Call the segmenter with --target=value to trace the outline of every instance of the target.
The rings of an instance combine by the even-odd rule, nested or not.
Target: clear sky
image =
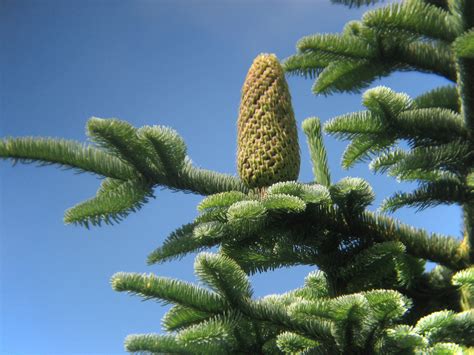
[[[362,11],[329,4],[328,0],[135,0],[0,0],[0,100],[0,136],[51,136],[85,141],[84,126],[90,116],[124,119],[136,126],[159,124],[174,127],[187,141],[189,155],[198,166],[235,174],[236,122],[241,86],[253,58],[261,52],[271,52],[282,58],[292,55],[298,38],[318,32],[338,32],[348,20],[360,18]],[[146,266],[146,257],[172,230],[194,219],[199,196],[156,190],[157,198],[119,225],[90,229],[63,225],[62,215],[67,208],[93,195],[100,183],[96,177],[50,167],[42,168],[0,162],[1,195],[0,216],[0,354],[123,354],[123,339],[127,334],[161,332],[160,320],[167,307],[111,290],[109,279],[116,271],[149,272],[193,281],[193,256],[160,266]],[[298,125],[308,116],[319,116],[324,121],[336,115],[361,109],[359,95],[337,95],[329,97],[316,97],[311,94],[312,81],[291,77],[289,81]],[[372,183],[377,194],[375,207],[390,193],[405,187],[386,177],[372,175],[364,163],[346,172],[338,166],[345,144],[325,137],[334,181],[348,175],[364,177]],[[408,223],[446,234],[459,235],[461,227],[459,208],[440,207],[414,215],[414,210],[404,209],[395,215]],[[299,286],[311,268],[300,267],[254,276],[253,281],[257,296],[284,291]],[[414,96],[446,82],[433,76],[400,72],[378,82]],[[300,180],[308,182],[312,178],[306,144],[302,138],[302,164]]]

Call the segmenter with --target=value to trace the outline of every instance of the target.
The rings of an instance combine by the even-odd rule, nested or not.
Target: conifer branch
[[[395,139],[388,137],[372,135],[360,135],[353,139],[351,143],[347,146],[343,153],[341,164],[344,169],[348,169],[358,162],[368,161],[372,156],[379,152],[383,151],[391,146],[395,143]]]
[[[450,110],[441,108],[425,108],[423,109],[414,109],[401,112],[394,123],[395,128],[398,132],[398,137],[409,140],[427,140],[438,143],[450,142],[454,140],[464,139],[468,137],[468,133],[462,122],[462,118],[459,114],[455,113]]]
[[[312,88],[313,93],[327,95],[342,92],[351,92],[356,93],[367,86],[378,77],[386,76],[389,72],[386,67],[374,61],[367,60],[349,61],[342,60],[338,61],[335,61],[326,66],[319,75]]]
[[[420,349],[425,349],[428,345],[428,341],[422,336],[416,333],[411,326],[405,325],[397,325],[393,327],[388,329],[387,329],[379,348],[379,351],[383,353],[389,351],[397,351],[401,353],[413,353]]]
[[[457,57],[460,58],[470,59],[474,58],[474,30],[470,30],[459,36],[453,44],[454,50]]]
[[[133,166],[144,176],[152,181],[156,171],[150,161],[151,153],[149,148],[141,142],[136,129],[128,123],[124,121],[116,119],[104,119],[93,117],[87,121],[87,133],[91,138],[95,142],[107,151]]]
[[[450,12],[456,17],[460,24],[462,31],[466,31],[474,27],[474,18],[471,16],[474,12],[474,4],[469,0],[448,0],[448,4]]]
[[[458,18],[464,31],[469,31],[459,38],[454,45],[455,50],[457,53],[457,65],[458,63],[457,80],[458,88],[461,99],[461,110],[467,127],[472,133],[474,130],[474,57],[472,49],[472,43],[474,23],[473,17],[474,11],[474,6],[471,1],[465,0],[454,0],[450,2],[451,9]]]
[[[301,76],[305,78],[315,79],[321,72],[329,63],[329,60],[315,55],[311,52],[306,53],[302,53],[295,55],[286,58],[283,64],[285,70],[287,74]]]
[[[315,182],[324,186],[330,186],[331,182],[330,172],[329,170],[326,151],[323,143],[320,120],[317,118],[309,118],[304,121],[303,122],[302,126],[307,138],[308,145],[313,166],[313,174],[315,178]]]
[[[205,312],[188,307],[183,306],[179,305],[175,305],[166,313],[162,320],[162,324],[164,328],[168,331],[177,331],[201,322],[208,319],[214,315],[211,313]]]
[[[459,176],[472,161],[473,157],[473,153],[468,145],[458,141],[437,146],[417,147],[408,152],[397,150],[381,155],[371,163],[371,167],[374,171],[387,172],[392,176],[402,180],[413,179],[413,173],[425,172],[426,173],[433,173],[433,176],[437,176],[441,178],[442,174],[438,174],[434,175],[437,171],[441,172],[451,172],[453,177],[456,175],[459,182]]]
[[[464,256],[460,243],[451,238],[435,235],[431,236],[421,230],[412,229],[386,217],[371,214],[363,209],[373,201],[374,195],[369,185],[360,179],[346,179],[331,187],[331,199],[315,200],[311,196],[309,201],[302,188],[314,186],[294,183],[277,183],[267,189],[267,196],[261,200],[237,201],[227,207],[215,207],[217,212],[205,210],[197,225],[188,236],[196,241],[190,249],[195,250],[203,248],[209,244],[221,244],[223,254],[232,256],[247,272],[252,273],[283,266],[302,264],[325,266],[337,252],[334,248],[341,248],[341,255],[350,255],[357,250],[356,245],[367,247],[367,243],[387,241],[407,241],[407,251],[414,256],[424,258],[452,267],[462,267],[465,263]],[[308,203],[305,210],[294,209],[286,198],[299,196]],[[267,201],[269,197],[279,197],[284,196],[285,206],[274,209],[274,202],[268,206]],[[439,246],[434,253],[426,249],[431,241]],[[292,211],[293,215],[282,219],[281,208],[285,211]],[[293,228],[309,217],[311,221],[298,229]],[[224,201],[224,195],[217,195],[216,204]],[[179,239],[177,239],[177,254],[181,252]],[[437,198],[433,190],[430,202]],[[208,197],[205,206],[215,199]],[[322,234],[316,239],[312,239],[314,234]],[[433,182],[439,182],[441,174]],[[285,196],[280,193],[285,192],[292,195]],[[373,216],[367,221],[367,215]],[[366,234],[372,236],[367,240]],[[457,261],[452,257],[455,253]],[[287,223],[280,223],[286,219]],[[332,204],[338,205],[336,209]],[[184,252],[188,251],[185,246]]]
[[[94,118],[88,121],[88,132],[96,141],[109,150],[132,164],[150,180],[157,184],[172,188],[206,195],[218,192],[233,190],[247,191],[242,183],[235,177],[197,168],[192,165],[190,160],[185,157],[186,147],[181,137],[173,130],[159,126],[151,127],[144,127],[138,130],[123,121],[115,120],[105,120]]]
[[[197,224],[193,223],[183,225],[183,226],[172,233],[167,237],[162,246],[153,251],[148,257],[147,262],[149,265],[157,263],[161,263],[175,259],[184,257],[188,253],[199,251],[205,248],[209,248],[218,243],[218,239],[212,243],[207,244],[201,240],[194,237],[194,230]]]
[[[186,282],[162,277],[157,277],[151,274],[126,273],[120,272],[113,275],[111,279],[112,288],[116,291],[121,292],[125,291],[132,294],[136,294],[146,299],[157,299],[165,304],[173,303],[211,313],[219,313],[228,307],[224,298],[213,292]]]
[[[352,139],[361,134],[370,135],[376,135],[383,134],[386,130],[381,115],[378,115],[370,111],[360,111],[357,112],[341,115],[331,119],[325,123],[324,130],[339,139]]]
[[[347,287],[348,291],[353,292],[376,288],[380,288],[384,286],[383,282],[391,278],[395,278],[396,267],[396,263],[403,255],[405,251],[405,247],[402,243],[394,241],[389,241],[376,244],[368,248],[355,256],[354,261],[349,265],[343,268],[342,273],[347,281]]]
[[[429,143],[439,144],[461,139],[467,139],[469,134],[464,125],[460,115],[450,110],[442,108],[405,109],[395,112],[384,112],[383,108],[372,107],[371,111],[365,111],[347,114],[336,117],[325,123],[325,130],[340,139],[350,139],[355,140],[361,136],[361,145],[366,145],[365,141],[369,139],[381,140],[384,138],[390,138],[393,140],[404,139],[417,145],[425,145]],[[380,101],[377,105],[381,104],[381,107],[389,107],[393,104],[389,101]],[[378,87],[367,92],[374,90],[380,89]]]
[[[457,286],[461,287],[465,287],[467,289],[471,291],[474,291],[474,266],[471,266],[470,268],[460,271],[453,275],[452,279],[452,283]]]
[[[435,6],[426,3],[421,0],[415,0],[411,1],[392,4],[378,9],[367,12],[363,17],[363,23],[369,27],[373,27],[382,32],[388,32],[392,31],[396,32],[401,31],[407,32],[416,36],[425,37],[430,39],[441,40],[448,42],[454,41],[461,31],[454,18],[450,13]]]
[[[299,40],[296,46],[301,53],[312,53],[317,54],[318,57],[327,58],[328,62],[329,63],[335,60],[345,59],[346,60],[361,60],[370,58],[375,55],[375,51],[364,40],[354,36],[342,36],[335,34],[319,34],[315,35],[307,36]]]
[[[212,211],[221,208],[228,208],[233,204],[240,201],[251,200],[250,196],[247,195],[239,191],[227,191],[229,192],[224,192],[211,195],[207,197],[199,203],[197,208],[199,212]]]
[[[393,212],[404,206],[415,207],[419,210],[442,204],[462,204],[468,201],[474,200],[474,195],[465,189],[465,187],[456,180],[443,180],[439,179],[439,180],[422,184],[421,186],[410,193],[403,193],[399,192],[383,201],[381,208],[384,211]]]
[[[457,17],[462,29],[465,33],[456,40],[454,47],[457,63],[457,81],[459,94],[461,101],[461,113],[464,119],[465,125],[469,132],[470,139],[472,140],[474,136],[474,58],[472,54],[472,42],[474,27],[474,2],[466,0],[452,0],[449,4],[451,12]],[[474,203],[468,202],[463,207],[465,233],[465,237],[464,241],[468,251],[471,262],[474,262]],[[472,173],[472,165],[471,168],[466,174]]]
[[[208,195],[221,192],[232,191],[248,192],[248,189],[237,177],[204,169],[193,166],[189,158],[185,163],[182,171],[180,172],[179,179],[172,187],[203,195]]]
[[[361,232],[372,235],[379,241],[401,241],[406,247],[408,253],[416,257],[435,262],[448,267],[454,270],[460,270],[470,264],[469,261],[462,249],[461,243],[454,238],[441,235],[434,233],[430,234],[423,230],[412,227],[402,223],[396,220],[380,214],[376,214],[372,212],[366,211],[361,216],[357,227],[361,228]]]
[[[371,186],[364,180],[360,178],[356,178],[346,177],[330,187],[331,197],[341,211],[347,215],[345,216],[352,216],[357,215],[373,202],[375,195]]]
[[[230,317],[221,317],[217,318],[211,319],[184,329],[177,334],[178,341],[187,345],[188,347],[195,348],[197,353],[204,354],[210,354],[229,353],[230,349],[235,349],[237,341],[233,333],[236,321]]]
[[[248,316],[256,320],[274,323],[274,324],[284,328],[315,340],[329,349],[333,349],[336,347],[334,339],[331,333],[331,327],[332,325],[330,321],[311,319],[313,320],[300,321],[291,317],[282,305],[274,302],[270,299],[261,299],[263,300],[252,301],[241,308],[241,311]]]
[[[250,246],[241,247],[235,246],[230,247],[223,247],[221,252],[237,261],[238,263],[247,274],[251,275],[268,271],[274,270],[279,268],[300,265],[309,265],[316,264],[316,259],[314,255],[309,256],[295,251],[289,252],[285,250],[279,252],[278,255],[264,248],[253,248]]]
[[[214,293],[193,285],[160,277],[118,273],[112,279],[113,287],[120,291],[127,291],[167,302],[178,303],[165,318],[172,329],[178,330],[177,336],[139,335],[126,338],[127,349],[146,351],[179,351],[180,347],[198,354],[234,352],[238,350],[259,351],[271,339],[277,337],[279,346],[306,346],[308,350],[344,353],[358,349],[365,352],[374,350],[381,345],[385,346],[389,340],[399,345],[406,343],[406,332],[402,339],[386,339],[380,344],[380,337],[385,337],[385,329],[401,319],[412,304],[406,297],[393,290],[373,290],[332,298],[328,297],[327,285],[321,272],[309,275],[303,287],[282,295],[266,297],[258,300],[250,300],[250,285],[247,277],[234,261],[221,255],[203,254],[197,258],[196,265],[198,276],[222,294],[217,304],[209,304],[210,296],[219,297]],[[411,336],[419,340],[411,346],[420,350],[430,346],[434,348],[441,346],[440,342],[453,341],[469,346],[472,336],[472,312],[455,313],[446,311],[432,314],[420,320],[414,328],[405,328]],[[399,243],[387,242],[388,250],[395,246],[397,257],[403,255],[403,246]],[[456,329],[455,335],[441,326],[440,321],[450,325],[447,329]],[[456,282],[465,284],[465,272],[456,278]],[[239,335],[242,329],[247,332],[246,340]],[[372,259],[368,250],[364,263]],[[402,326],[396,326],[392,331],[400,331]],[[253,322],[254,328],[249,330],[249,322]],[[293,332],[292,338],[288,338],[288,332]],[[397,346],[391,342],[389,349]],[[382,244],[376,248],[383,249]]]
[[[87,227],[90,225],[100,225],[103,221],[107,224],[120,221],[130,213],[135,212],[142,207],[143,204],[147,202],[149,197],[153,197],[151,187],[137,180],[121,181],[108,178],[104,180],[96,196],[71,208],[66,211],[64,218],[65,223],[79,224]]]
[[[290,266],[299,265],[317,265],[319,260],[319,252],[309,245],[299,245],[299,243],[295,243],[298,236],[298,232],[284,231],[280,228],[275,228],[258,234],[258,240],[247,239],[236,243],[224,242],[221,246],[220,252],[236,261],[243,270],[248,274],[253,274]]]
[[[369,111],[355,113],[339,116],[326,123],[325,129],[339,138],[352,140],[344,152],[342,164],[345,168],[352,166],[356,162],[365,160],[375,156],[371,164],[371,170],[386,172],[402,180],[412,180],[419,179],[434,183],[439,180],[448,179],[457,183],[471,166],[473,157],[469,133],[464,124],[461,115],[449,109],[443,108],[418,108],[417,101],[412,101],[407,95],[395,93],[392,90],[382,87],[369,90],[365,93],[363,102]],[[390,148],[400,139],[406,140],[413,148],[408,152]],[[426,104],[449,89],[438,89],[423,97],[420,102]],[[425,196],[430,201],[427,206],[436,201],[441,201],[438,196]],[[397,199],[398,203],[406,200],[406,196],[402,199]]]
[[[472,267],[460,271],[453,275],[452,280],[452,284],[458,287],[461,294],[461,306],[463,310],[469,310],[474,308],[474,267],[470,266]]]
[[[435,74],[439,75],[453,82],[456,82],[456,69],[455,64],[450,46],[439,42],[434,42],[414,41],[412,42],[400,42],[397,48],[397,60],[402,64],[401,69],[408,70],[412,70],[414,69],[423,72]]]
[[[110,177],[116,179],[126,180],[138,177],[132,166],[110,154],[91,146],[86,146],[78,142],[66,140],[49,138],[42,138],[24,137],[22,138],[7,138],[0,140],[0,158],[27,163],[32,163],[36,162],[42,165],[56,164],[62,167],[74,169],[80,172],[90,172],[102,176]]]
[[[152,194],[152,190],[156,185],[178,190],[206,195],[227,191],[237,191],[248,192],[248,188],[236,177],[194,167],[186,154],[186,146],[181,137],[172,129],[159,126],[145,126],[138,130],[126,122],[114,119],[106,120],[92,117],[87,124],[87,133],[100,147],[86,146],[74,141],[45,138],[7,138],[0,141],[0,159],[18,160],[26,163],[37,162],[43,165],[55,164],[83,172],[90,172],[109,178],[105,182],[113,182],[107,191],[99,190],[97,196],[82,203],[67,211],[65,215],[65,222],[88,226],[104,223],[118,222],[131,212],[140,208]]]
[[[414,329],[417,333],[429,338],[430,343],[443,342],[451,342],[460,344],[464,344],[468,346],[474,346],[474,311],[471,310],[456,314],[451,311],[446,310],[434,313],[422,318],[418,321]]]
[[[155,353],[178,354],[188,355],[194,354],[192,350],[183,345],[179,344],[174,336],[170,335],[150,334],[136,334],[130,335],[125,339],[125,350],[132,353]]]
[[[395,165],[405,158],[408,153],[406,151],[399,148],[396,148],[389,150],[380,154],[370,162],[369,166],[372,171],[381,173],[385,173],[389,171]]]
[[[195,266],[195,272],[197,276],[217,293],[234,305],[238,305],[252,297],[253,291],[246,274],[243,271],[234,260],[224,255],[205,253],[201,253],[196,257]]]
[[[178,178],[179,172],[183,169],[185,162],[187,148],[183,140],[176,131],[168,127],[154,126],[145,126],[140,128],[137,132],[138,137],[141,139],[145,146],[149,145],[150,151],[156,154],[153,159],[152,163],[157,166],[159,172],[166,172],[163,177],[164,181],[169,183]]]
[[[420,0],[404,5],[393,4],[398,9],[402,9],[389,22],[397,29],[388,29],[381,24],[376,28],[378,21],[384,20],[385,12],[392,13],[392,9],[389,7],[372,11],[365,18],[368,23],[362,22],[354,23],[346,28],[342,35],[331,34],[307,36],[301,39],[297,45],[298,53],[284,61],[285,71],[290,74],[294,74],[317,79],[313,87],[313,92],[326,94],[343,91],[356,92],[366,87],[374,80],[398,70],[414,70],[441,75],[452,81],[456,81],[456,69],[451,48],[445,41],[427,41],[423,38],[414,34],[439,37],[448,40],[454,39],[454,35],[460,33],[455,21],[446,11],[439,7],[425,4]],[[425,15],[421,15],[413,19],[407,15],[415,10],[422,14],[428,9],[431,15],[425,19]],[[440,29],[436,27],[429,27],[432,22],[443,24]],[[397,26],[405,26],[409,31],[400,31]]]
[[[417,180],[431,182],[437,181],[439,179],[448,179],[460,181],[459,173],[457,173],[462,165],[452,159],[452,154],[459,150],[450,151],[449,148],[443,152],[443,146],[439,146],[440,150],[439,152],[436,147],[423,147],[415,148],[410,153],[398,148],[381,154],[370,162],[370,169],[375,172],[386,173],[391,176],[395,177],[400,180],[410,181]],[[450,171],[442,170],[439,168],[454,169],[455,173]],[[422,159],[422,154],[427,152],[427,159]],[[436,164],[437,167],[434,167],[430,164]],[[466,158],[462,154],[461,157]]]
[[[429,91],[419,96],[414,99],[415,106],[418,108],[444,108],[459,113],[460,111],[460,100],[456,86],[448,85],[450,86],[442,86]]]
[[[284,332],[279,334],[277,338],[277,344],[278,348],[286,353],[305,353],[309,351],[313,348],[317,348],[318,344],[316,341],[307,338],[295,333],[289,332]]]

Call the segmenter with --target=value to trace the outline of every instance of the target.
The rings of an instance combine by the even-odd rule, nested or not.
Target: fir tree
[[[199,217],[175,231],[148,257],[149,264],[160,263],[218,245],[218,253],[201,252],[196,258],[195,271],[204,286],[152,275],[117,272],[112,278],[112,288],[174,305],[162,320],[167,334],[131,335],[124,341],[129,352],[200,354],[408,354],[412,353],[453,354],[468,353],[474,348],[474,298],[474,2],[469,0],[409,0],[368,11],[360,21],[349,22],[340,34],[312,35],[299,40],[296,54],[283,62],[285,72],[317,79],[312,89],[317,95],[364,89],[375,79],[397,70],[414,70],[442,76],[453,82],[450,86],[441,87],[414,98],[382,86],[365,91],[362,101],[367,110],[336,117],[324,124],[325,131],[350,142],[342,158],[345,169],[358,162],[370,160],[370,169],[404,180],[418,182],[419,187],[410,193],[398,193],[386,199],[382,207],[387,213],[406,205],[421,209],[440,204],[459,204],[464,212],[464,239],[434,234],[405,225],[385,214],[367,211],[375,196],[370,184],[362,179],[349,177],[332,183],[318,118],[310,118],[302,122],[313,164],[314,181],[309,183],[294,182],[299,164],[299,147],[295,140],[293,112],[283,72],[274,56],[265,56],[249,73],[242,94],[238,158],[240,178],[194,167],[187,155],[185,143],[175,130],[159,126],[136,128],[121,120],[90,119],[86,131],[94,144],[86,146],[77,142],[39,138],[7,138],[0,141],[1,158],[60,165],[96,174],[104,178],[96,196],[66,211],[65,222],[88,226],[117,222],[146,202],[156,186],[206,195],[198,207]],[[249,274],[297,264],[312,265],[318,270],[309,274],[301,287],[283,294],[254,299],[248,278]],[[376,1],[333,1],[351,6],[370,4]],[[433,270],[425,272],[425,260],[438,264]],[[409,149],[400,149],[399,142],[407,142]]]

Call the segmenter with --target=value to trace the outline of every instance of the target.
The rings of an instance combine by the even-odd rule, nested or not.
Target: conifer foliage
[[[321,34],[305,37],[297,43],[297,53],[282,62],[287,73],[316,79],[312,92],[325,95],[340,92],[357,92],[394,71],[414,70],[443,76],[453,84],[434,89],[416,98],[379,86],[363,92],[364,111],[341,115],[322,124],[315,116],[302,122],[313,166],[314,181],[304,183],[296,181],[299,169],[299,148],[290,96],[281,66],[274,55],[261,55],[254,61],[244,85],[239,120],[238,178],[195,167],[186,153],[185,141],[172,129],[159,126],[136,128],[118,119],[90,119],[86,128],[93,145],[48,138],[6,138],[0,141],[0,157],[16,161],[54,164],[96,174],[104,178],[96,196],[66,211],[65,222],[88,226],[116,222],[148,201],[156,186],[203,195],[198,217],[175,231],[148,258],[149,265],[166,262],[199,251],[194,266],[199,285],[149,274],[117,273],[111,278],[112,289],[173,305],[161,322],[166,333],[129,335],[124,344],[130,353],[207,354],[471,354],[474,345],[474,2],[467,0],[408,0],[367,11],[361,20],[348,23],[341,34]],[[350,176],[333,183],[322,138],[322,129],[338,138],[350,141],[341,162],[346,169],[359,162],[369,161],[372,171],[419,183],[414,192],[399,192],[383,201],[382,210],[389,213],[405,205],[421,209],[441,204],[458,204],[463,210],[463,238],[435,234],[403,224],[386,214],[368,211],[376,195],[367,181]],[[311,265],[315,267],[300,288],[281,294],[255,299],[248,275],[291,265]],[[377,1],[332,1],[350,6],[368,5]],[[426,260],[437,264],[431,271],[425,271]],[[216,254],[204,251],[218,245]],[[398,143],[407,142],[404,150]]]

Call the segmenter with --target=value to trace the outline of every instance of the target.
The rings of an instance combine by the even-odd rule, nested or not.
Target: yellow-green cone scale
[[[259,188],[269,186],[277,182],[296,180],[299,174],[300,162],[300,153],[297,134],[297,128],[291,103],[291,98],[282,68],[276,56],[271,54],[261,54],[254,61],[249,70],[243,86],[238,122],[238,139],[237,164],[240,177],[247,186],[253,188]]]

